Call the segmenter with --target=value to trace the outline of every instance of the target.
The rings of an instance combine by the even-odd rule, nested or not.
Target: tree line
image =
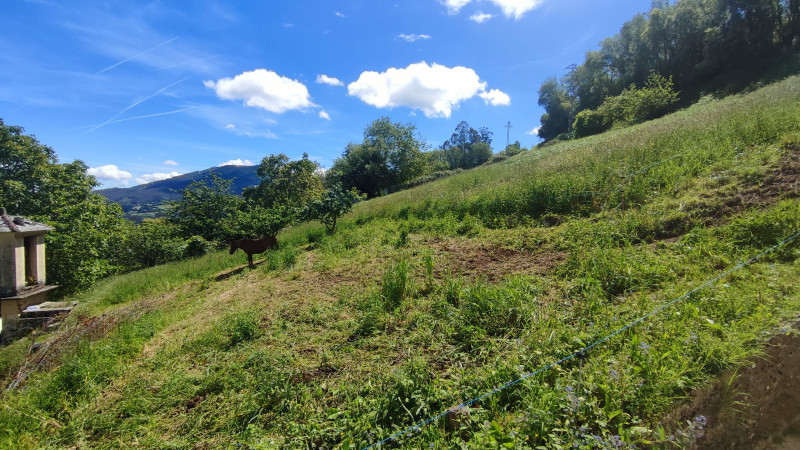
[[[46,237],[48,281],[62,286],[61,294],[69,294],[86,288],[105,276],[185,258],[202,255],[215,246],[222,247],[232,240],[275,235],[286,226],[305,221],[320,221],[331,234],[335,232],[338,219],[362,199],[390,193],[433,174],[474,167],[492,160],[491,132],[484,128],[476,130],[463,121],[450,138],[436,150],[430,152],[412,124],[395,123],[384,117],[367,126],[362,142],[349,144],[327,172],[306,155],[292,162],[284,153],[263,158],[256,170],[261,183],[245,189],[241,196],[233,194],[233,181],[212,172],[205,179],[194,181],[183,190],[180,200],[168,202],[166,217],[146,220],[138,225],[126,219],[120,206],[91,191],[99,185],[83,162],[60,163],[54,150],[17,126],[8,126],[0,118],[0,204],[13,214],[22,215],[55,227]],[[511,152],[521,151],[518,142]]]
[[[559,79],[550,76],[540,87],[538,104],[545,109],[538,134],[547,141],[557,138],[570,138],[575,130],[581,135],[593,134],[613,126],[630,124],[630,120],[615,120],[615,107],[611,103],[635,103],[638,89],[650,89],[647,93],[656,102],[639,104],[635,107],[646,111],[634,121],[647,120],[669,112],[677,103],[677,92],[696,91],[697,87],[724,73],[734,71],[798,47],[800,36],[800,0],[679,0],[671,4],[668,0],[654,0],[650,13],[637,15],[622,26],[619,33],[602,41],[599,50],[587,52],[583,64],[571,66],[569,72]],[[582,111],[594,112],[580,117]],[[653,79],[653,73],[661,79]]]

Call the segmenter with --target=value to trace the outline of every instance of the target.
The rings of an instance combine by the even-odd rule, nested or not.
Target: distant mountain
[[[224,179],[234,179],[233,190],[235,194],[240,195],[245,187],[258,185],[262,179],[257,174],[257,166],[221,166],[193,172],[163,180],[135,186],[128,188],[113,188],[96,190],[95,192],[122,206],[123,210],[127,213],[138,206],[149,204],[160,204],[166,201],[181,199],[181,192],[192,182],[205,179],[213,171]]]

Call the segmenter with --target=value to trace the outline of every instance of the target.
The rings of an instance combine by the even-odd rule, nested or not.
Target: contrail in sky
[[[185,111],[189,108],[184,108],[171,111],[156,113],[145,115],[127,118],[115,120],[105,123],[108,124],[112,124],[132,120],[147,118],[178,113]]]
[[[148,53],[156,49],[172,42],[178,39],[178,36],[168,40],[158,45],[140,53],[126,59],[113,65],[99,71],[94,74],[96,75],[105,72],[131,60]]]
[[[125,108],[117,114],[103,123],[99,124],[88,130],[85,134],[91,133],[93,131],[101,127],[111,123],[115,123],[116,119],[132,108],[160,94],[170,88],[188,79],[190,77],[186,77],[169,85],[142,99],[137,101],[130,105]]]

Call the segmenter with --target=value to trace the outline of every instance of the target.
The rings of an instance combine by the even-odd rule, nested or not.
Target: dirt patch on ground
[[[800,332],[800,322],[796,322],[789,333],[785,331],[771,339],[765,351],[765,357],[757,359],[737,372],[730,371],[722,375],[719,382],[709,388],[697,391],[691,395],[691,400],[673,412],[666,420],[675,426],[686,428],[687,421],[693,422],[702,415],[706,418],[707,424],[702,431],[703,436],[693,443],[696,449],[735,449],[786,450],[800,448]]]
[[[434,276],[440,279],[451,273],[465,276],[471,278],[482,278],[490,282],[497,282],[506,276],[512,274],[545,274],[561,264],[567,259],[568,253],[547,251],[537,252],[524,251],[479,244],[465,239],[454,239],[450,240],[435,240],[429,243],[431,248],[435,251],[438,263],[434,271]]]
[[[725,201],[720,209],[713,214],[712,221],[716,223],[726,220],[733,215],[744,210],[757,206],[761,207],[777,203],[781,200],[800,196],[800,148],[790,147],[786,156],[781,159],[779,166],[775,169],[758,185],[746,187],[736,193]]]

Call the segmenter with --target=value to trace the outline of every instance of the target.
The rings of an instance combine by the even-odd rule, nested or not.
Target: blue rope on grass
[[[649,318],[657,314],[676,303],[689,297],[700,290],[713,284],[722,278],[748,265],[788,243],[800,237],[800,231],[779,243],[724,272],[650,312],[629,323],[606,336],[579,350],[559,360],[549,364],[533,372],[528,373],[519,378],[485,393],[475,398],[410,427],[364,448],[366,450],[378,446],[414,431],[419,431],[423,427],[437,420],[450,413],[458,411],[521,382],[529,378],[574,358],[585,354],[590,350],[615,336],[620,334]]]

